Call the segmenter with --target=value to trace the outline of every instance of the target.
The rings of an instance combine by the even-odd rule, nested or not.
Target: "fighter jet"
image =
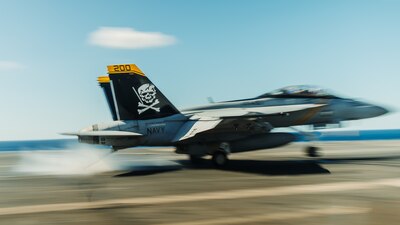
[[[389,111],[382,107],[351,99],[338,97],[320,88],[313,86],[291,86],[267,93],[254,98],[214,103],[182,110],[178,110],[135,64],[107,65],[108,76],[102,76],[97,79],[103,89],[114,120],[107,123],[95,124],[79,131],[65,134],[78,136],[79,141],[83,143],[104,145],[111,146],[114,151],[137,146],[174,146],[177,154],[187,154],[192,162],[198,162],[200,158],[209,155],[216,166],[224,166],[228,161],[228,155],[233,153],[279,147],[294,141],[297,137],[291,132],[274,132],[273,128],[288,127],[303,125],[312,125],[316,127],[322,127],[328,124],[337,124],[343,121],[370,118],[385,114]],[[311,146],[308,150],[308,156],[317,156],[317,148]]]

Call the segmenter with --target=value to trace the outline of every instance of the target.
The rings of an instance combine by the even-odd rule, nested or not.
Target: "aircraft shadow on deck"
[[[281,160],[277,161],[263,160],[243,160],[233,159],[235,160],[230,160],[228,165],[220,170],[227,171],[256,174],[263,175],[268,175],[272,176],[277,175],[296,175],[319,174],[330,174],[330,171],[318,164],[317,162],[308,160]],[[205,160],[198,164],[194,165],[189,161],[181,161],[180,163],[189,169],[215,169],[215,167],[210,160]]]
[[[118,174],[113,177],[121,177],[140,176],[145,176],[158,174],[163,173],[172,172],[177,171],[182,169],[182,166],[178,165],[165,165],[161,166],[143,166],[132,168],[130,171],[128,168],[128,172],[126,172],[119,174]]]
[[[301,175],[324,174],[328,174],[332,173],[321,165],[327,164],[358,164],[361,162],[377,161],[396,160],[400,159],[400,156],[377,156],[373,157],[369,156],[363,157],[337,157],[339,158],[331,157],[311,159],[310,158],[304,159],[278,160],[244,160],[236,159],[230,160],[227,166],[218,170],[265,175],[271,176],[288,175]],[[162,173],[173,172],[183,169],[192,170],[217,170],[211,161],[211,160],[204,159],[195,164],[194,164],[188,160],[178,160],[176,165],[152,166],[143,166],[138,168],[136,167],[129,171],[115,176],[116,177],[142,176],[153,175]]]
[[[296,175],[319,174],[330,174],[330,171],[320,165],[316,161],[310,160],[287,160],[277,161],[255,160],[231,160],[227,166],[218,170],[264,175],[274,176],[275,175]],[[135,168],[131,171],[116,175],[115,177],[144,176],[177,171],[182,169],[193,170],[217,170],[211,161],[205,159],[193,165],[189,160],[180,160],[176,162],[181,165],[171,166],[154,166]]]
[[[318,161],[323,164],[338,164],[345,163],[349,164],[362,161],[367,161],[365,162],[372,161],[382,161],[395,160],[399,160],[400,158],[400,156],[396,155],[392,156],[371,156],[351,157],[340,157],[334,158],[336,157],[330,157],[319,159]]]

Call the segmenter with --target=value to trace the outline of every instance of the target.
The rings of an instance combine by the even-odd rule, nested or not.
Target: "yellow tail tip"
[[[107,66],[108,74],[112,74],[133,73],[144,76],[146,75],[134,64],[119,64],[117,65],[109,65]]]
[[[97,79],[98,82],[101,83],[110,83],[110,78],[107,76],[99,76]]]

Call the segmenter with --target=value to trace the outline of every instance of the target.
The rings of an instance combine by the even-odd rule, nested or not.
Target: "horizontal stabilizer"
[[[62,133],[62,135],[81,136],[95,136],[112,137],[127,137],[138,136],[142,136],[142,134],[138,133],[123,131],[115,131],[109,130],[111,131],[90,131],[72,132]]]

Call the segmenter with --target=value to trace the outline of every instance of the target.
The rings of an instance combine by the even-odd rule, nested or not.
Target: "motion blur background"
[[[210,95],[217,101],[253,97],[284,86],[299,84],[315,84],[332,90],[340,96],[358,98],[387,107],[393,111],[399,108],[400,58],[400,13],[400,1],[385,0],[381,1],[320,1],[316,0],[292,1],[193,1],[189,3],[182,0],[158,1],[52,1],[48,0],[26,1],[19,0],[9,1],[1,0],[0,27],[2,31],[0,38],[0,74],[3,86],[0,90],[3,104],[0,120],[0,140],[11,140],[59,138],[58,132],[74,131],[96,122],[111,120],[105,100],[96,82],[97,76],[105,74],[107,64],[136,63],[177,107],[187,107],[205,103]],[[350,123],[349,129],[378,129],[399,128],[400,114],[396,112],[382,117]]]

